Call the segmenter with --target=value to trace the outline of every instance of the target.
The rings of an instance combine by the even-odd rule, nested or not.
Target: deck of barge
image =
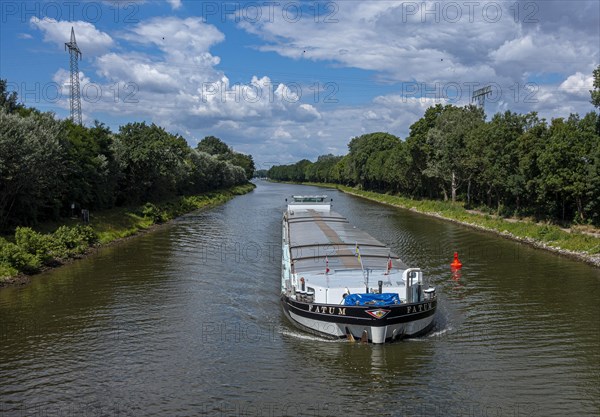
[[[327,258],[329,267],[332,271],[355,270],[361,270],[361,264],[356,253],[356,245],[358,245],[361,259],[365,269],[376,270],[385,270],[390,256],[392,260],[393,269],[406,269],[406,267],[388,247],[365,232],[350,224],[346,218],[333,211],[319,211],[310,209],[288,212],[287,217],[289,228],[289,239],[291,254],[291,259],[295,272],[299,274],[325,270]]]

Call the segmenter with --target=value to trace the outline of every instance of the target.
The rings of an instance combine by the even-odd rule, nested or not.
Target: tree
[[[466,136],[466,153],[465,157],[467,177],[467,204],[471,199],[471,186],[474,185],[477,191],[485,191],[485,203],[488,207],[492,207],[495,196],[497,209],[508,204],[512,207],[513,203],[519,208],[525,185],[524,179],[519,170],[519,156],[516,144],[518,139],[524,132],[527,117],[507,111],[503,114],[496,114],[489,123],[481,124]]]
[[[598,65],[598,66],[593,72],[593,90],[590,90],[591,98],[591,102],[596,108],[600,109],[600,65]]]
[[[410,154],[409,166],[406,173],[410,187],[412,195],[425,196],[432,198],[437,197],[439,186],[436,180],[424,174],[427,167],[427,162],[431,158],[433,150],[427,140],[427,136],[430,130],[434,128],[437,119],[443,113],[445,109],[451,107],[450,105],[444,106],[438,104],[427,109],[422,117],[410,126],[410,133],[406,140],[407,149]]]
[[[232,152],[228,145],[224,143],[221,139],[213,136],[207,136],[199,142],[196,148],[198,151],[207,153],[211,155],[228,155],[232,153]]]
[[[116,187],[119,176],[119,170],[111,147],[112,141],[112,135],[109,129],[97,121],[91,129],[75,124],[68,119],[63,122],[64,134],[61,139],[65,150],[66,158],[65,165],[67,172],[67,183],[64,206],[69,206],[73,202],[88,209],[107,208],[114,205]],[[69,212],[68,207],[63,207]]]
[[[395,136],[388,133],[376,132],[353,138],[348,145],[349,151],[348,155],[349,159],[350,178],[353,183],[368,188],[370,182],[374,182],[381,177],[379,170],[382,170],[382,164],[377,165],[378,161],[372,161],[368,167],[369,158],[374,157],[381,163],[381,155],[374,156],[381,151],[387,151],[391,149],[399,143],[400,139]]]
[[[430,129],[427,134],[427,142],[432,150],[424,173],[437,181],[442,190],[445,200],[448,200],[448,191],[450,191],[452,202],[456,201],[457,191],[468,176],[468,165],[465,148],[467,133],[484,123],[484,114],[482,110],[472,106],[467,106],[462,108],[451,106],[444,109],[441,115],[436,119],[434,128]]]
[[[7,114],[5,110],[0,109],[0,191],[0,228],[5,229],[9,226],[35,224],[41,219],[58,217],[63,199],[66,178],[64,150],[59,139],[61,132],[61,123],[57,121],[49,114],[44,114],[22,117],[17,114]]]
[[[149,126],[144,123],[130,123],[121,127],[115,138],[113,148],[123,174],[120,180],[120,202],[135,202],[159,200],[176,194],[180,185],[184,183],[186,172],[184,162],[190,150],[186,142],[182,137],[170,134],[160,127],[154,124]]]
[[[255,178],[266,178],[268,175],[268,170],[266,169],[262,169],[258,170],[255,170],[254,175]]]
[[[330,154],[319,156],[317,160],[314,164],[315,168],[315,181],[322,182],[329,182],[333,181],[333,170],[335,166],[342,158],[341,156],[335,156]]]
[[[590,113],[584,119],[580,119],[578,115],[572,115],[566,120],[561,118],[553,119],[549,130],[547,143],[539,157],[541,191],[549,213],[554,217],[566,221],[574,220],[582,223],[587,220],[586,208],[589,200],[595,200],[595,187],[594,169],[595,161],[594,154],[599,138],[594,131],[598,116],[594,113]]]
[[[413,186],[409,181],[409,171],[411,167],[412,158],[407,143],[405,142],[400,142],[389,152],[386,151],[386,156],[384,164],[382,168],[384,173],[383,179],[385,182],[393,191],[398,192],[410,193]]]
[[[305,159],[294,164],[271,167],[269,177],[274,179],[298,181],[327,181],[382,191],[390,191],[412,195],[457,200],[463,197],[465,190],[467,204],[480,204],[495,209],[501,215],[533,215],[538,219],[570,221],[600,224],[600,115],[592,111],[582,118],[575,114],[566,119],[554,119],[550,126],[534,112],[522,115],[508,111],[494,116],[490,122],[485,122],[485,116],[482,110],[472,106],[461,107],[437,105],[429,108],[421,119],[410,126],[410,135],[404,142],[386,133],[372,133],[353,138],[348,145],[349,151],[346,156],[321,155],[314,164]]]
[[[23,108],[23,106],[17,102],[18,97],[16,92],[9,93],[7,89],[7,80],[0,79],[0,109],[3,109],[9,114],[13,113]]]
[[[251,155],[247,155],[235,152],[233,152],[228,160],[234,165],[243,168],[245,172],[246,177],[249,181],[254,175],[255,165],[253,159]]]

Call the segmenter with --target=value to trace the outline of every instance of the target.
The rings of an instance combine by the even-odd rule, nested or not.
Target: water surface
[[[334,191],[294,185],[271,184],[260,181],[256,190],[216,208],[185,216],[166,227],[102,251],[97,255],[36,277],[29,287],[0,290],[0,416],[297,416],[567,416],[600,416],[600,271],[586,265],[489,234],[407,211],[385,206]],[[286,195],[325,192],[334,199],[334,209],[349,218],[351,222],[387,244],[411,266],[420,266],[439,291],[440,301],[433,331],[425,337],[382,346],[366,345],[320,339],[297,330],[285,320],[279,304],[281,217]],[[458,251],[465,267],[455,276],[448,269],[454,251]]]

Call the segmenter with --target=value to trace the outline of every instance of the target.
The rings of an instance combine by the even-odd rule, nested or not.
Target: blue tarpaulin
[[[344,305],[355,305],[384,306],[391,305],[400,304],[400,300],[397,293],[384,293],[380,294],[372,293],[366,293],[362,294],[351,294],[347,296],[344,300]]]

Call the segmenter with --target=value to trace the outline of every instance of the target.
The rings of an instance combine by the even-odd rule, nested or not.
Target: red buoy
[[[452,263],[450,265],[452,269],[459,269],[462,267],[462,263],[460,261],[458,257],[458,253],[456,251],[454,254],[454,259]]]

